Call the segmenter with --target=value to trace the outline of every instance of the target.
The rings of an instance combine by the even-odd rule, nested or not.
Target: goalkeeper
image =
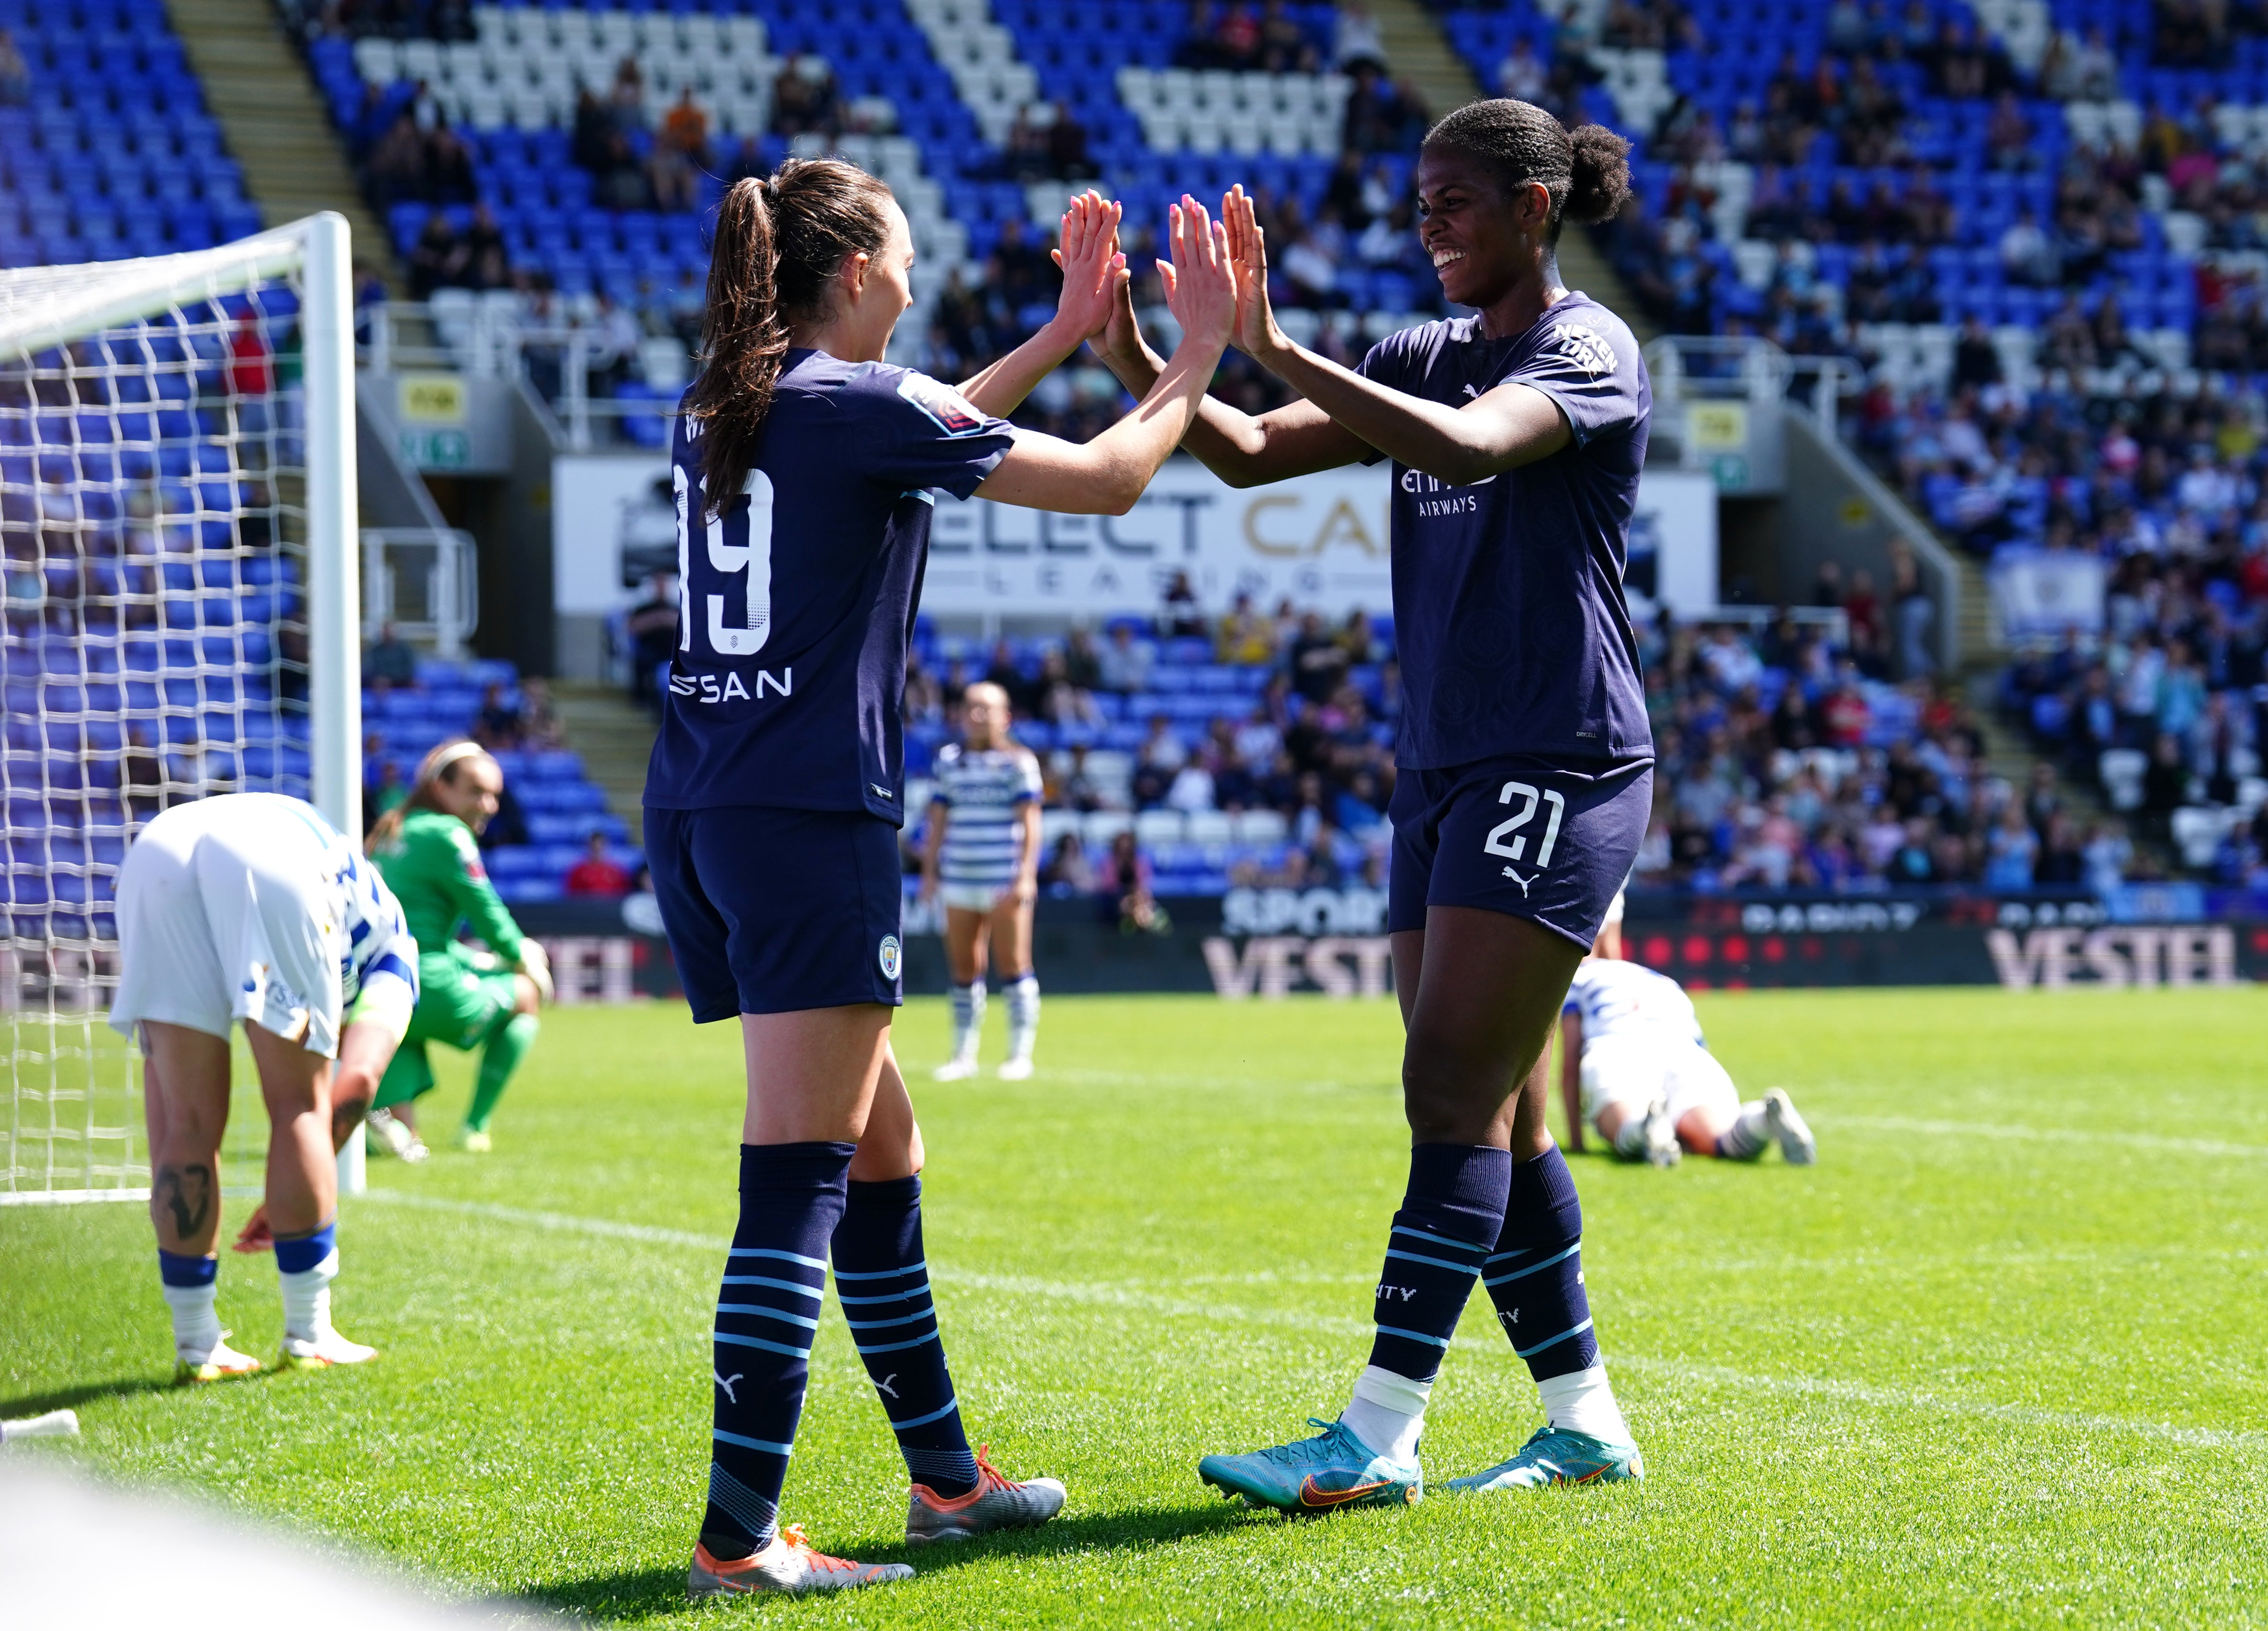
[[[538,1033],[537,1005],[552,995],[551,979],[542,946],[522,934],[486,877],[475,838],[497,811],[504,781],[498,763],[475,742],[442,743],[424,758],[407,799],[377,823],[369,840],[372,857],[401,904],[420,946],[420,996],[407,1034],[379,1084],[371,1120],[374,1130],[394,1153],[413,1160],[424,1157],[410,1106],[435,1085],[426,1047],[432,1040],[481,1055],[473,1096],[458,1138],[459,1148],[475,1154],[490,1150],[490,1124],[497,1103]],[[485,955],[458,938],[467,926],[486,944]]]

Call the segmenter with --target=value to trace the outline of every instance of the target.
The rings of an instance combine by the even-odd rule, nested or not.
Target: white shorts
[[[1739,1112],[1738,1091],[1721,1064],[1706,1049],[1689,1040],[1642,1035],[1610,1035],[1586,1043],[1580,1062],[1581,1102],[1584,1118],[1594,1125],[1600,1112],[1609,1105],[1621,1105],[1641,1113],[1658,1095],[1664,1099],[1673,1121],[1696,1108],[1711,1108],[1727,1119]]]
[[[129,1036],[143,1020],[169,1023],[225,1038],[238,1019],[249,1021],[327,1057],[335,1055],[341,1020],[342,931],[308,830],[276,822],[227,798],[178,806],[158,816],[135,841],[120,870],[116,897],[122,975],[108,1023]]]
[[[941,884],[939,892],[939,901],[946,907],[990,915],[1012,894],[1012,885],[990,885]]]

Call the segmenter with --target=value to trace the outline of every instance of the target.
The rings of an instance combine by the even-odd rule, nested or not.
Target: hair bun
[[[1570,132],[1572,152],[1571,185],[1564,212],[1565,218],[1582,225],[1611,220],[1630,196],[1631,180],[1628,165],[1629,142],[1605,126],[1589,122]]]

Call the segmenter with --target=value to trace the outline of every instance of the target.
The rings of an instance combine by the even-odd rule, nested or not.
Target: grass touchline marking
[[[1987,1124],[1949,1120],[1833,1114],[1814,1118],[1828,1127],[1976,1138],[2122,1146],[2140,1150],[2223,1157],[2268,1157],[2268,1145],[2169,1137],[2144,1134],[2097,1132],[2078,1128],[2041,1128],[2015,1124]]]
[[[2129,1434],[2198,1448],[2268,1449],[2268,1432],[2184,1427],[2103,1414],[2014,1405],[1821,1378],[1760,1376],[1725,1367],[1616,1353],[1610,1363],[1648,1374],[1708,1385],[1749,1389],[1885,1408],[1921,1410],[2098,1434]],[[1118,1286],[947,1270],[932,1267],[932,1277],[957,1289],[1092,1305],[1135,1309],[1160,1315],[1211,1319],[1300,1330],[1321,1335],[1366,1335],[1373,1330],[1370,1322],[1284,1311],[1256,1310],[1157,1295]],[[367,1191],[364,1197],[421,1209],[462,1213],[549,1230],[723,1253],[727,1241],[695,1232],[381,1188]]]

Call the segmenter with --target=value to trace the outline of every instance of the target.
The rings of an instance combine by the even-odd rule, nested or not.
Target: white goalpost
[[[231,790],[274,790],[307,798],[350,838],[361,833],[359,636],[352,283],[347,221],[328,212],[212,250],[143,260],[0,272],[0,546],[6,579],[0,659],[6,863],[0,885],[0,1021],[7,1102],[0,1109],[0,1205],[147,1199],[139,1058],[104,1018],[118,975],[114,900],[118,865],[139,826],[170,804]],[[360,1188],[361,1142],[341,1155],[342,1187]]]

